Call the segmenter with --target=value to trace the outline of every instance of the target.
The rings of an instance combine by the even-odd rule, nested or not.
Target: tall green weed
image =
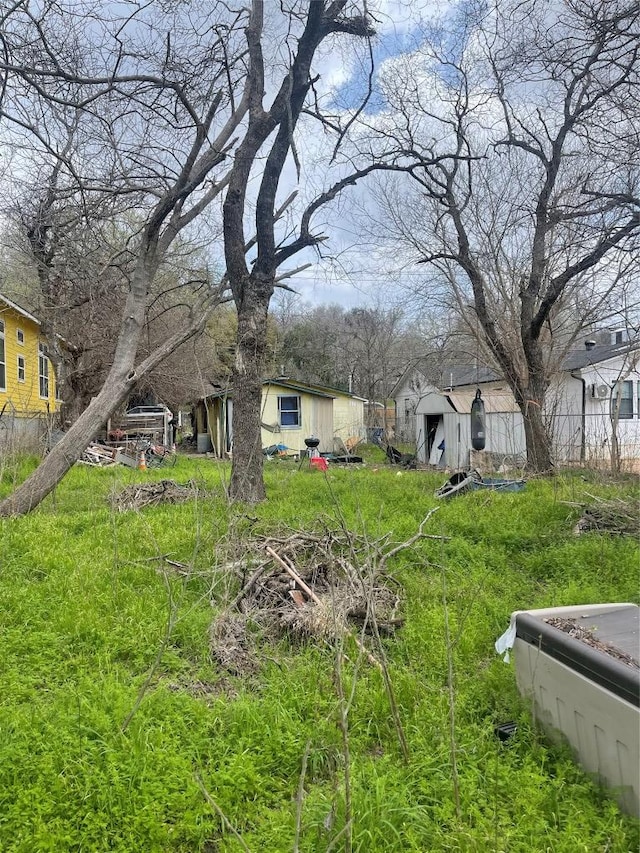
[[[266,465],[268,501],[259,507],[229,506],[225,496],[226,464],[181,459],[170,472],[76,467],[44,504],[28,517],[1,521],[0,848],[4,851],[190,851],[291,851],[300,813],[299,851],[343,850],[348,836],[353,851],[508,851],[512,853],[607,851],[623,853],[638,849],[638,830],[575,764],[566,750],[550,745],[532,726],[528,709],[516,691],[513,669],[497,659],[492,646],[515,608],[637,599],[637,546],[632,540],[593,534],[577,538],[571,532],[578,510],[569,504],[593,493],[606,497],[633,493],[634,482],[600,484],[574,476],[530,482],[522,494],[470,494],[439,506],[426,531],[442,539],[422,540],[398,555],[388,567],[401,588],[403,630],[382,642],[411,759],[405,764],[382,675],[348,643],[342,669],[348,703],[349,796],[335,672],[336,647],[316,641],[263,641],[263,667],[245,679],[220,671],[211,660],[207,628],[241,581],[224,564],[231,545],[241,557],[245,539],[282,530],[345,526],[374,540],[387,535],[391,544],[408,539],[437,502],[432,495],[442,477],[422,472],[402,472],[374,462],[365,469],[330,469],[327,476],[286,461]],[[193,501],[120,514],[110,507],[110,497],[126,485],[167,476],[197,485]],[[494,735],[495,724],[517,720],[517,734],[504,745]],[[308,743],[302,800],[298,802],[301,768]],[[203,794],[203,786],[227,822]],[[345,832],[348,807],[354,820]]]

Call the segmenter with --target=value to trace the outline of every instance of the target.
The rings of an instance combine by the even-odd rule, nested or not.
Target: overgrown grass
[[[243,538],[289,526],[345,525],[374,539],[390,531],[398,543],[412,535],[435,501],[432,494],[443,478],[420,472],[398,472],[373,458],[366,469],[329,471],[328,477],[290,463],[272,462],[265,469],[269,500],[260,507],[230,508],[225,499],[226,465],[182,459],[169,472],[75,467],[53,495],[29,517],[1,521],[0,850],[30,853],[41,851],[292,851],[296,834],[296,810],[301,806],[300,851],[326,851],[345,825],[345,740],[340,728],[335,649],[316,643],[264,645],[264,666],[259,675],[243,680],[219,672],[210,659],[207,630],[216,608],[236,587],[221,566],[221,542],[235,542],[241,556]],[[345,848],[345,833],[332,849],[364,851],[606,851],[624,853],[638,849],[638,828],[573,764],[568,751],[551,746],[532,728],[528,711],[517,695],[513,671],[494,655],[493,644],[515,608],[638,599],[638,552],[633,540],[594,534],[576,538],[570,532],[579,512],[563,502],[631,494],[635,482],[601,483],[576,476],[530,482],[524,494],[470,494],[440,506],[428,530],[448,539],[423,541],[388,566],[403,588],[404,629],[383,643],[411,759],[404,764],[382,677],[348,646],[342,684],[351,701],[348,718],[353,846]],[[108,496],[131,482],[166,476],[199,484],[198,498],[186,504],[122,513],[111,511]],[[455,703],[455,751],[459,808],[454,794],[444,593],[451,637]],[[28,473],[32,460],[4,472],[0,495]],[[495,738],[494,724],[513,719],[519,732],[504,746]],[[309,742],[303,802],[296,803],[302,760]],[[165,558],[191,566],[186,576],[175,571]],[[241,841],[224,825],[217,808],[241,836]]]

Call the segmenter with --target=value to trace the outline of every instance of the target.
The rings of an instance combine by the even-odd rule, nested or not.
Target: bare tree
[[[223,208],[224,237],[227,272],[238,316],[238,337],[232,381],[234,400],[234,446],[230,492],[233,499],[255,502],[265,497],[262,469],[260,418],[261,391],[266,350],[268,307],[278,281],[278,268],[303,249],[319,245],[326,237],[311,232],[311,219],[314,213],[355,180],[352,176],[340,180],[313,201],[302,213],[296,235],[277,235],[276,226],[288,201],[278,204],[277,198],[280,181],[288,159],[298,160],[294,134],[305,105],[313,91],[312,63],[319,46],[335,34],[345,34],[365,38],[373,34],[366,16],[354,12],[346,14],[347,0],[319,0],[306,4],[294,4],[286,22],[288,54],[281,82],[269,106],[265,108],[264,7],[261,0],[254,0],[246,33],[249,66],[247,76],[249,117],[245,133],[236,151]],[[255,237],[250,243],[246,232],[245,213],[249,183],[259,158],[263,158],[255,203]],[[247,262],[248,243],[254,251],[254,261],[250,268]],[[316,111],[315,118],[321,122],[324,118]]]
[[[116,17],[97,19],[86,9],[86,19],[54,2],[33,11],[28,3],[17,2],[2,20],[3,84],[2,117],[18,142],[25,138],[48,154],[64,173],[67,184],[81,200],[106,194],[131,198],[137,216],[129,247],[132,262],[112,364],[103,387],[80,417],[32,475],[0,505],[0,515],[23,514],[41,501],[64,475],[99,428],[147,372],[203,326],[211,306],[221,299],[222,286],[210,282],[190,308],[189,319],[140,362],[136,358],[156,275],[176,238],[218,197],[229,181],[225,161],[236,132],[249,107],[249,86],[242,86],[246,77],[242,51],[236,49],[244,16],[227,12],[226,4],[219,5],[220,21],[202,37],[192,18],[177,44],[148,14],[148,7],[136,7],[125,21]],[[88,124],[87,133],[71,150],[49,135],[60,110],[74,110]]]
[[[124,302],[135,263],[135,253],[129,245],[133,228],[118,226],[114,204],[81,204],[50,184],[59,164],[54,164],[52,171],[40,185],[28,185],[21,198],[8,207],[8,216],[16,223],[10,239],[10,261],[30,273],[27,282],[14,282],[11,272],[7,272],[3,291],[34,312],[42,322],[42,333],[49,343],[49,356],[55,369],[57,396],[61,401],[60,422],[67,426],[77,420],[103,385],[112,362],[120,323],[120,307]],[[139,359],[144,358],[188,320],[187,315],[207,277],[207,262],[201,251],[183,240],[176,240],[164,259],[151,285],[139,349]],[[170,355],[159,367],[140,378],[134,396],[151,395],[174,407],[193,397],[196,392],[193,366],[185,363],[182,352]],[[207,364],[204,351],[197,353],[200,363]]]
[[[417,357],[424,348],[415,333],[407,328],[402,310],[396,307],[384,307],[380,304],[350,309],[334,304],[313,307],[307,306],[294,315],[290,309],[286,318],[280,314],[277,318],[281,342],[276,360],[286,374],[307,382],[313,382],[355,393],[373,402],[384,400],[398,375],[412,357]]]
[[[380,197],[391,211],[389,222],[416,258],[434,268],[430,296],[444,289],[471,330],[479,328],[481,343],[509,383],[524,417],[529,467],[539,472],[552,468],[552,447],[544,414],[545,394],[557,365],[579,331],[620,285],[620,274],[640,232],[640,204],[638,168],[640,9],[636,3],[571,0],[556,6],[533,0],[476,9],[457,33],[406,60],[402,75],[396,67],[386,80],[386,97],[395,122],[379,122],[378,133],[394,140],[409,162],[417,191],[398,206],[387,184]],[[448,151],[456,156],[437,160],[437,154]]]
[[[234,11],[225,3],[183,14],[180,5],[132,4],[130,8],[105,7],[97,18],[91,6],[67,8],[63,2],[47,2],[34,10],[26,0],[18,0],[0,21],[0,70],[3,74],[2,117],[20,139],[27,138],[49,156],[65,180],[82,201],[95,197],[128,198],[138,224],[127,245],[132,264],[112,365],[102,389],[31,478],[0,505],[1,515],[27,512],[55,486],[101,424],[147,372],[203,326],[212,305],[229,285],[237,310],[238,336],[232,383],[235,402],[234,448],[231,497],[251,502],[264,498],[259,422],[260,390],[265,351],[267,310],[273,292],[293,271],[279,271],[284,263],[305,248],[317,246],[326,238],[310,231],[313,214],[374,167],[338,171],[338,179],[302,210],[297,227],[279,227],[295,196],[277,199],[281,177],[288,162],[301,172],[294,134],[302,113],[337,135],[336,151],[345,131],[321,114],[311,66],[319,45],[337,35],[365,38],[373,34],[366,15],[344,0],[296,1],[271,13],[268,22],[285,40],[275,68],[283,71],[273,93],[265,72],[264,52],[274,47],[265,31],[263,1],[253,0],[249,9]],[[191,306],[191,319],[140,362],[137,355],[154,279],[176,238],[202,216],[216,199],[222,200],[222,233],[226,271],[217,288],[207,282],[199,301]],[[68,135],[51,132],[61,112],[63,128],[77,120],[73,145],[64,145]],[[255,205],[254,225],[247,227],[248,210]]]

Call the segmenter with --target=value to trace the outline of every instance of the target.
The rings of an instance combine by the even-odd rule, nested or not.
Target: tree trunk
[[[236,352],[232,378],[233,424],[232,473],[230,487],[231,500],[249,503],[257,503],[267,498],[263,480],[263,460],[261,434],[261,421],[263,370],[266,348],[267,313],[271,293],[263,292],[258,293],[252,288],[244,288],[244,298],[237,306],[238,324]]]
[[[545,393],[531,388],[526,388],[522,390],[516,390],[515,397],[523,417],[526,442],[527,462],[527,469],[535,473],[548,473],[553,469],[551,437],[544,419],[543,408]]]
[[[33,473],[10,495],[0,503],[0,517],[24,515],[32,510],[52,491],[81,455],[91,440],[117,407],[126,399],[138,377],[133,375],[106,382],[100,393],[58,443],[52,449]]]
[[[612,394],[611,403],[611,445],[610,450],[611,472],[614,474],[619,474],[621,470],[621,462],[620,445],[618,433],[620,405],[621,401],[622,387],[620,379],[613,388],[616,389],[615,398]]]

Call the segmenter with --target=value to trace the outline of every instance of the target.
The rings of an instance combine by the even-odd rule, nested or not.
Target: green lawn
[[[299,851],[487,851],[577,853],[637,851],[639,828],[574,765],[567,751],[550,746],[532,727],[528,710],[517,694],[513,669],[494,655],[493,644],[516,608],[638,599],[638,550],[632,539],[591,534],[576,538],[571,531],[579,512],[567,502],[632,494],[636,485],[574,475],[530,482],[522,494],[471,494],[442,505],[429,521],[429,531],[447,540],[422,540],[387,566],[402,588],[403,629],[383,642],[410,759],[405,763],[382,674],[348,647],[345,661],[329,643],[264,642],[264,664],[258,673],[242,679],[219,670],[210,659],[209,627],[221,604],[239,588],[221,562],[232,544],[241,559],[245,539],[289,527],[308,529],[344,525],[371,540],[390,532],[395,542],[409,538],[436,502],[432,493],[443,477],[373,465],[355,471],[330,468],[328,476],[277,461],[266,464],[268,501],[259,507],[229,508],[224,496],[229,467],[207,460],[182,459],[168,472],[75,467],[51,497],[29,517],[0,522],[0,851],[45,851],[204,851],[293,851],[297,836]],[[198,496],[185,504],[118,514],[108,499],[127,484],[164,477],[197,483]],[[509,720],[518,721],[518,733],[504,746],[495,738],[494,725]],[[28,471],[29,461],[16,470],[6,466],[0,496]],[[349,702],[346,727],[341,727],[340,683]],[[453,666],[454,722],[451,727],[448,663]],[[345,833],[345,783],[353,822]],[[176,572],[165,558],[190,566],[186,573]],[[297,795],[305,761],[304,797]],[[448,648],[443,593],[451,643]]]

